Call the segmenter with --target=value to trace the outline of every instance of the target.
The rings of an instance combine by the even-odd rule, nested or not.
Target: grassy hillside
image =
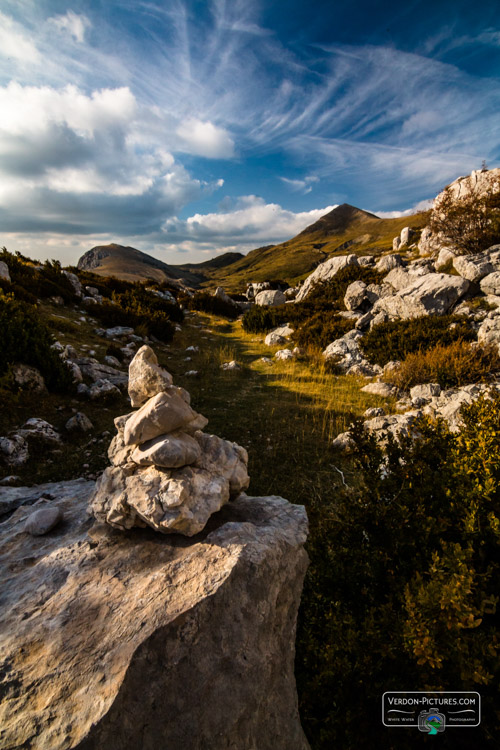
[[[101,246],[96,246],[82,256],[78,262],[78,268],[82,270],[88,270],[101,277],[111,277],[132,282],[152,280],[158,283],[171,282],[184,284],[188,286],[197,287],[215,271],[216,275],[221,269],[243,258],[240,253],[226,253],[204,262],[180,265],[167,264],[156,258],[131,247],[112,244]]]
[[[381,219],[356,209],[360,213],[347,223],[342,223],[337,227],[326,226],[322,219],[292,239],[278,245],[265,247],[251,251],[242,259],[221,270],[212,274],[210,281],[205,282],[202,286],[213,286],[216,282],[231,292],[242,292],[248,282],[282,279],[292,284],[304,279],[316,266],[332,255],[350,252],[360,255],[381,253],[392,249],[393,238],[398,235],[403,227],[409,226],[415,229],[422,229],[428,221],[429,211],[401,218],[391,219]]]

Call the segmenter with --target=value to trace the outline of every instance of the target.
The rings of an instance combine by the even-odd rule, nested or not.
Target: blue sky
[[[246,250],[290,238],[339,203],[346,202],[383,215],[412,211],[440,191],[448,182],[481,166],[483,158],[491,168],[500,162],[500,3],[496,0],[330,1],[174,0],[88,0],[69,3],[55,0],[1,0],[0,17],[0,243],[38,258],[58,258],[72,264],[89,247],[113,241],[129,244],[172,263],[204,260],[225,250]]]

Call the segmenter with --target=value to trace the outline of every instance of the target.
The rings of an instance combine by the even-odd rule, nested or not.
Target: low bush
[[[8,372],[10,364],[20,363],[36,367],[42,374],[49,390],[60,391],[69,391],[72,387],[72,377],[69,371],[55,351],[50,348],[54,340],[49,330],[40,319],[35,307],[5,295],[0,295],[0,329],[2,333],[0,352],[0,376],[5,376]]]
[[[289,321],[292,305],[282,305],[274,307],[254,305],[243,314],[242,324],[243,328],[247,333],[262,333],[267,332],[278,326],[283,325]]]
[[[389,690],[480,690],[486,722],[475,731],[474,746],[487,748],[492,738],[500,736],[499,685],[500,675],[500,633],[497,609],[500,562],[500,393],[481,399],[463,410],[464,426],[460,433],[451,433],[444,422],[420,421],[418,439],[389,440],[386,454],[359,422],[351,432],[354,442],[354,469],[358,472],[355,486],[347,487],[332,477],[332,492],[311,493],[308,509],[310,532],[307,546],[311,561],[304,588],[298,624],[296,670],[302,722],[311,745],[317,750],[341,747],[345,750],[402,747],[401,740],[381,725],[380,710],[382,694]],[[405,733],[404,747],[412,750],[423,746],[418,731]],[[451,732],[442,737],[444,748],[467,747]]]
[[[373,364],[383,365],[392,360],[403,360],[409,354],[425,350],[438,344],[447,345],[459,340],[471,340],[475,338],[474,332],[469,322],[461,316],[444,315],[442,316],[424,316],[408,320],[402,320],[382,323],[373,327],[360,339],[360,347],[368,360]]]
[[[318,347],[322,349],[326,348],[330,343],[339,338],[353,328],[353,321],[340,316],[333,311],[327,311],[317,313],[301,324],[293,334],[293,338],[297,345],[302,347],[307,346],[311,346]]]
[[[438,383],[443,388],[460,386],[480,381],[484,382],[489,380],[495,372],[500,371],[500,358],[497,347],[493,345],[482,347],[474,343],[458,341],[448,345],[438,345],[425,352],[421,352],[409,354],[397,369],[393,371],[387,376],[386,380],[402,389],[408,389],[415,385],[423,383]]]
[[[307,302],[316,306],[326,307],[330,309],[345,310],[344,297],[348,286],[355,281],[359,280],[363,281],[367,284],[376,284],[380,283],[386,274],[377,272],[375,269],[368,267],[351,265],[339,270],[333,278],[327,281],[317,283],[312,289],[307,297]]]
[[[220,316],[231,320],[235,320],[241,314],[241,310],[236,306],[207,292],[200,291],[195,293],[193,296],[188,298],[185,303],[188,309],[203,312]]]
[[[19,300],[32,302],[39,298],[46,298],[54,296],[61,296],[66,304],[76,299],[73,286],[62,270],[61,265],[58,261],[47,261],[39,267],[30,264],[26,258],[20,254],[11,254],[3,247],[0,253],[0,261],[7,263],[12,284],[9,290]]]

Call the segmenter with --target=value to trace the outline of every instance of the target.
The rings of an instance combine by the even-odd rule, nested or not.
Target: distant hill
[[[209,278],[212,271],[218,271],[244,257],[241,253],[225,253],[210,260],[195,264],[171,265],[164,262],[132,247],[112,243],[108,245],[97,246],[88,251],[79,259],[77,267],[82,270],[87,270],[102,276],[112,276],[129,281],[152,279],[160,283],[166,281],[187,286],[196,287]]]
[[[347,204],[342,204],[306,228],[293,238],[277,245],[264,246],[251,251],[243,258],[218,271],[211,271],[210,282],[204,282],[203,286],[216,283],[222,285],[229,291],[242,291],[246,283],[254,281],[284,280],[292,284],[303,279],[320,263],[335,254],[345,254],[347,250],[357,254],[378,254],[392,249],[392,241],[406,225],[416,229],[423,228],[428,220],[428,211],[395,219],[382,219],[373,214]]]

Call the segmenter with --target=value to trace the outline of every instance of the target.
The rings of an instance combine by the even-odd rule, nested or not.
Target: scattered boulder
[[[497,345],[500,354],[500,317],[498,315],[492,318],[486,318],[481,324],[478,330],[477,336],[478,342],[482,345]]]
[[[485,276],[481,279],[480,284],[481,291],[485,294],[489,294],[497,296],[500,295],[500,271],[495,271]]]
[[[407,246],[411,244],[411,243],[416,237],[418,233],[413,229],[409,227],[405,227],[401,230],[400,237],[400,247]]]
[[[134,334],[134,329],[130,327],[122,326],[116,326],[105,330],[105,337],[109,339],[118,338]]]
[[[28,517],[25,523],[24,531],[34,536],[39,536],[44,535],[51,531],[63,518],[63,513],[59,507],[45,507],[34,511]]]
[[[220,368],[225,371],[241,371],[242,367],[241,366],[236,360],[231,360],[233,361],[223,363]]]
[[[306,298],[316,284],[330,280],[343,268],[350,265],[358,265],[358,259],[356,255],[351,254],[343,256],[337,256],[330,258],[316,267],[316,268],[305,280],[296,297],[296,301],[301,301]]]
[[[359,347],[359,341],[362,336],[359,330],[353,329],[340,338],[329,344],[323,352],[324,358],[334,363],[342,371],[347,374],[359,374],[370,377],[381,372],[381,368],[377,365],[373,365],[365,359]]]
[[[113,400],[121,396],[120,390],[111,382],[107,379],[98,379],[91,385],[88,393],[89,397],[92,401],[101,400],[105,401],[109,400]]]
[[[372,311],[374,314],[384,311],[390,318],[399,319],[407,319],[427,315],[441,315],[447,313],[469,289],[470,282],[460,277],[441,273],[430,273],[418,278],[411,284],[393,296],[380,299],[376,302]]]
[[[453,265],[456,271],[464,278],[471,282],[479,282],[489,274],[492,274],[495,270],[495,268],[491,262],[483,258],[464,256],[458,256],[453,259]]]
[[[21,436],[17,434],[14,434],[8,437],[0,437],[0,452],[5,462],[10,466],[21,466],[26,463],[29,457],[29,450],[27,441]]]
[[[262,306],[277,306],[285,304],[286,300],[285,295],[279,290],[266,290],[258,293],[255,297],[255,304]]]
[[[293,334],[294,330],[287,325],[283,326],[279,326],[266,335],[264,342],[266,346],[270,346],[281,345],[286,343],[287,338]]]
[[[227,304],[231,305],[236,306],[235,301],[227,294],[222,286],[218,286],[213,294],[213,295]]]
[[[383,256],[377,261],[375,266],[376,270],[380,273],[384,273],[388,272],[397,267],[403,267],[403,260],[399,254],[395,253],[390,255]]]
[[[0,261],[0,279],[10,282],[11,280],[10,276],[9,269],[6,263],[2,261]]]
[[[435,264],[436,271],[443,271],[447,267],[449,263],[454,261],[457,256],[449,249],[445,248],[441,248],[437,257]]]
[[[29,443],[44,444],[50,446],[56,446],[61,443],[62,437],[53,426],[45,420],[38,418],[29,418],[16,433]]]
[[[275,354],[275,358],[279,360],[284,361],[293,360],[294,356],[291,350],[287,348],[286,348],[282,350],[278,350]]]
[[[344,298],[344,303],[348,311],[354,311],[361,310],[366,311],[371,305],[367,289],[367,284],[361,280],[357,280],[348,286]]]
[[[397,395],[398,389],[394,386],[381,382],[374,382],[366,385],[361,388],[362,391],[368,393],[386,398],[393,397]]]
[[[47,391],[46,385],[44,379],[39,370],[31,366],[20,364],[14,364],[11,369],[12,375],[15,383],[18,388],[24,391],[29,391],[33,393],[46,393]]]
[[[83,412],[78,412],[67,421],[65,427],[67,431],[72,432],[81,432],[85,433],[93,429],[93,425],[91,421]]]
[[[83,295],[82,285],[77,275],[70,272],[66,270],[61,271],[67,278],[70,282],[73,288],[75,295],[80,299]]]

